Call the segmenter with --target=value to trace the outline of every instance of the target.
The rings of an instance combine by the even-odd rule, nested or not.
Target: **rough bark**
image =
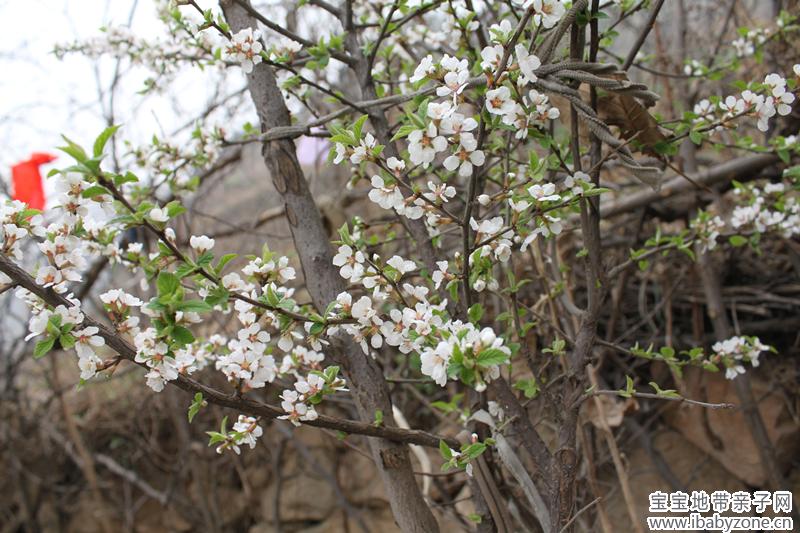
[[[332,250],[321,216],[296,157],[295,147],[291,140],[264,142],[262,152],[276,188],[282,197],[295,246],[298,253],[309,293],[317,310],[322,310],[347,287],[332,264]],[[369,442],[375,463],[383,480],[393,513],[401,529],[410,532],[437,532],[438,525],[422,496],[413,474],[407,446],[381,439],[370,438]],[[389,395],[380,367],[349,338],[335,337],[331,339],[334,359],[343,367],[362,420],[373,421],[377,411],[383,411],[384,424],[394,426]],[[259,117],[262,131],[277,127],[291,125],[290,117],[271,67],[261,62],[248,77],[248,87]],[[235,32],[248,27],[257,27],[256,22],[242,6],[232,0],[221,0],[220,4],[230,27]]]

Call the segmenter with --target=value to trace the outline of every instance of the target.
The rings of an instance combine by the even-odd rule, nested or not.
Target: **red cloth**
[[[25,202],[32,208],[42,210],[45,205],[45,195],[39,167],[56,159],[56,156],[50,154],[37,152],[32,154],[30,159],[12,166],[12,174],[14,190],[13,199]]]

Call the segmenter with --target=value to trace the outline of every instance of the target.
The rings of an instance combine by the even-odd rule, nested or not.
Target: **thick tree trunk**
[[[323,225],[322,218],[297,160],[295,147],[291,139],[264,143],[262,152],[276,188],[283,198],[287,218],[303,270],[307,288],[317,309],[321,311],[342,292],[346,289],[344,282],[332,264],[332,252],[327,232]],[[402,531],[431,533],[438,531],[438,525],[431,511],[423,499],[412,470],[407,447],[383,439],[369,438],[373,458],[383,480],[395,518]],[[385,424],[394,425],[389,394],[380,368],[372,358],[364,355],[359,347],[348,337],[338,336],[331,339],[334,358],[343,368],[350,385],[361,419],[367,421],[373,421],[376,411],[382,411]],[[260,119],[262,132],[274,127],[291,125],[290,116],[271,67],[261,62],[248,77],[248,88]],[[220,4],[233,33],[248,27],[257,28],[256,21],[235,0],[221,0]]]

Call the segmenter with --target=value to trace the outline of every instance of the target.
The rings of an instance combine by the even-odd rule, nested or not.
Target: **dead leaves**
[[[661,131],[657,121],[637,99],[622,92],[610,92],[598,98],[598,117],[608,125],[620,128],[620,137],[626,140],[635,137],[636,142],[632,146],[641,145],[641,151],[650,153],[654,152],[654,148],[658,143],[666,140],[665,136]],[[622,81],[628,81],[626,73],[622,72],[616,72],[605,76]]]
[[[596,428],[603,429],[605,423],[608,428],[613,428],[621,425],[625,414],[638,410],[638,402],[633,398],[623,399],[615,396],[605,395],[600,395],[592,401],[586,402],[584,414],[587,420],[591,422]]]

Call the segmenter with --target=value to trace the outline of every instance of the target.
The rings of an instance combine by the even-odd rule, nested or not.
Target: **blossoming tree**
[[[287,422],[336,430],[345,438],[366,438],[396,520],[402,531],[437,532],[437,521],[412,465],[434,449],[447,469],[464,472],[477,512],[470,517],[482,531],[568,531],[594,494],[578,489],[582,406],[607,396],[686,404],[698,409],[728,408],[681,394],[681,371],[692,366],[732,378],[773,485],[782,479],[746,378],[772,348],[730,324],[713,256],[722,249],[758,248],[764,241],[797,239],[799,230],[797,120],[792,117],[800,65],[763,58],[767,47],[795,37],[796,20],[784,11],[767,27],[741,30],[734,40],[726,32],[707,62],[688,57],[676,72],[658,72],[641,53],[664,2],[530,0],[495,3],[465,1],[289,2],[302,24],[277,22],[285,11],[242,0],[221,0],[217,6],[182,0],[161,7],[169,39],[152,43],[114,27],[101,39],[64,45],[57,52],[125,57],[154,71],[147,90],[162,90],[176,70],[206,68],[211,76],[245,77],[257,126],[196,129],[190,144],[156,138],[150,146],[116,145],[119,164],[108,161],[109,139],[124,139],[125,128],[109,127],[88,150],[66,138],[62,149],[74,161],[51,174],[58,187],[57,206],[42,214],[14,200],[0,205],[0,282],[29,306],[33,356],[72,350],[86,384],[122,364],[137,364],[154,394],[172,385],[187,391],[190,419],[211,402],[231,410],[237,421],[207,434],[219,453],[255,447],[272,424]],[[204,172],[246,143],[258,143],[293,237],[293,251],[283,256],[266,247],[245,259],[218,247],[213,235],[176,236],[177,225]],[[666,259],[697,265],[716,341],[686,345],[669,337],[661,348],[614,341],[621,287]],[[295,138],[320,135],[331,142],[329,162],[347,172],[350,187],[363,197],[358,213],[331,236],[296,155]],[[705,199],[683,214],[687,225],[678,231],[652,216],[619,244],[619,218],[686,192],[720,190],[733,182],[736,194],[728,211]],[[94,298],[85,285],[93,254],[143,280],[139,295],[111,287]],[[423,409],[450,415],[457,429],[441,435],[397,400],[392,384],[405,380],[425,398]],[[672,371],[666,382],[643,384],[631,361],[659,361]],[[231,336],[207,330],[212,316],[232,316],[237,331]],[[674,77],[688,94],[652,111]],[[613,28],[637,13],[647,20],[638,34],[621,35]],[[352,397],[356,410],[346,417],[326,403],[334,397]],[[156,245],[149,248],[127,237],[131,228],[147,233]],[[85,305],[93,297],[106,313],[100,317]],[[550,419],[553,431],[542,432],[536,418]],[[637,81],[652,70],[653,87]],[[729,159],[702,156],[717,149]]]

